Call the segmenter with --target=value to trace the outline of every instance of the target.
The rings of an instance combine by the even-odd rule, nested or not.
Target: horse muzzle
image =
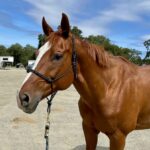
[[[17,101],[18,107],[26,113],[33,113],[36,109],[41,99],[40,97],[33,98],[32,99],[28,93],[19,94],[21,93],[17,92]]]

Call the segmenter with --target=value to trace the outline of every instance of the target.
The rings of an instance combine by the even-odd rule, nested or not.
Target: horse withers
[[[146,129],[150,128],[150,77],[149,79],[150,71],[150,67],[146,66],[140,67],[121,57],[117,57],[107,53],[102,46],[95,45],[74,37],[70,31],[70,26],[68,17],[63,13],[60,28],[54,32],[52,28],[47,24],[44,17],[42,21],[43,30],[46,36],[46,42],[39,50],[39,54],[33,67],[27,75],[18,94],[17,99],[18,105],[24,112],[29,113],[34,112],[39,102],[46,97],[56,91],[67,89],[72,83],[80,95],[79,106],[80,113],[83,120],[82,124],[86,142],[86,150],[94,150],[96,149],[98,134],[101,132],[107,135],[110,140],[110,150],[124,150],[126,136],[132,131],[136,129]]]

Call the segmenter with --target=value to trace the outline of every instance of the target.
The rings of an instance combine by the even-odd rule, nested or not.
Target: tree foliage
[[[34,60],[36,56],[35,55],[35,48],[32,46],[28,44],[23,48],[22,56],[21,57],[21,61],[26,67],[28,60]]]
[[[10,56],[14,56],[14,64],[18,64],[16,63],[21,62],[21,58],[23,51],[23,47],[19,44],[18,43],[11,45],[8,49],[8,54],[9,52]]]
[[[91,35],[86,38],[85,39],[94,44],[100,45],[104,45],[105,46],[109,44],[110,44],[110,40],[107,38],[101,35],[93,36],[95,35]]]
[[[7,48],[5,46],[1,45],[0,46],[0,56],[5,56],[9,53],[7,53]]]
[[[135,63],[139,65],[146,64],[150,64],[150,39],[146,41],[143,43],[147,51],[146,57],[142,60],[140,56],[141,54],[142,53],[138,50],[135,50],[135,49],[119,47],[118,45],[111,43],[111,41],[109,39],[102,35],[89,35],[88,37],[84,37],[82,34],[82,32],[77,26],[73,26],[71,29],[71,32],[76,36],[80,38],[88,41],[95,44],[99,45],[103,45],[106,50],[116,56],[122,56]],[[25,65],[27,65],[28,60],[33,59],[35,59],[36,56],[35,55],[36,48],[28,44],[24,47],[17,43],[16,43],[7,48],[5,46],[1,45],[0,46],[0,56],[13,56],[14,58],[14,65],[18,64],[16,63],[21,63]],[[45,35],[41,34],[39,34],[38,37],[38,48],[40,48],[45,42]]]
[[[82,39],[83,38],[82,33],[82,32],[77,26],[73,26],[71,30],[72,33],[76,36]]]
[[[150,64],[150,39],[148,40],[147,40],[143,43],[144,45],[147,50],[147,52],[145,58],[143,59],[143,63],[146,64]]]
[[[14,44],[7,48],[5,46],[1,45],[0,46],[0,56],[13,56],[14,58],[14,65],[18,64],[16,63],[22,63],[25,67],[27,64],[28,60],[33,59],[35,59],[35,49],[36,51],[35,47],[34,47],[30,45],[29,44],[24,47],[17,43],[15,44]]]
[[[143,42],[145,43],[143,43],[147,50],[148,51],[150,51],[150,39],[145,41]]]
[[[39,48],[44,44],[45,40],[45,35],[43,34],[39,34],[38,37],[38,48]]]

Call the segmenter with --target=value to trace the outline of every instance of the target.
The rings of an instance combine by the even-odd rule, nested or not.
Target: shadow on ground
[[[85,150],[86,148],[86,146],[84,145],[80,145],[76,147],[71,150]],[[97,146],[97,149],[95,150],[109,150],[109,148],[107,147]]]

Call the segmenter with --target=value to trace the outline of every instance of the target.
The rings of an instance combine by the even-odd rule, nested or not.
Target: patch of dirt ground
[[[46,119],[46,100],[43,100],[39,105],[36,111],[32,114],[26,114],[20,110],[17,106],[16,98],[16,94],[26,74],[25,69],[17,69],[13,68],[8,70],[0,70],[0,150],[44,150],[45,148],[44,130]],[[78,102],[79,96],[75,89],[71,86],[70,88],[65,91],[59,92],[54,99],[50,119],[51,120],[50,137],[49,141],[51,150],[85,150],[85,145],[83,133],[81,123],[81,118],[79,114],[78,107]],[[126,144],[125,150],[150,150],[150,142],[149,138],[150,136],[150,130],[142,130],[140,131],[135,131],[129,134],[127,139]],[[109,150],[109,142],[107,138],[104,134],[100,134],[98,143],[97,150]]]

